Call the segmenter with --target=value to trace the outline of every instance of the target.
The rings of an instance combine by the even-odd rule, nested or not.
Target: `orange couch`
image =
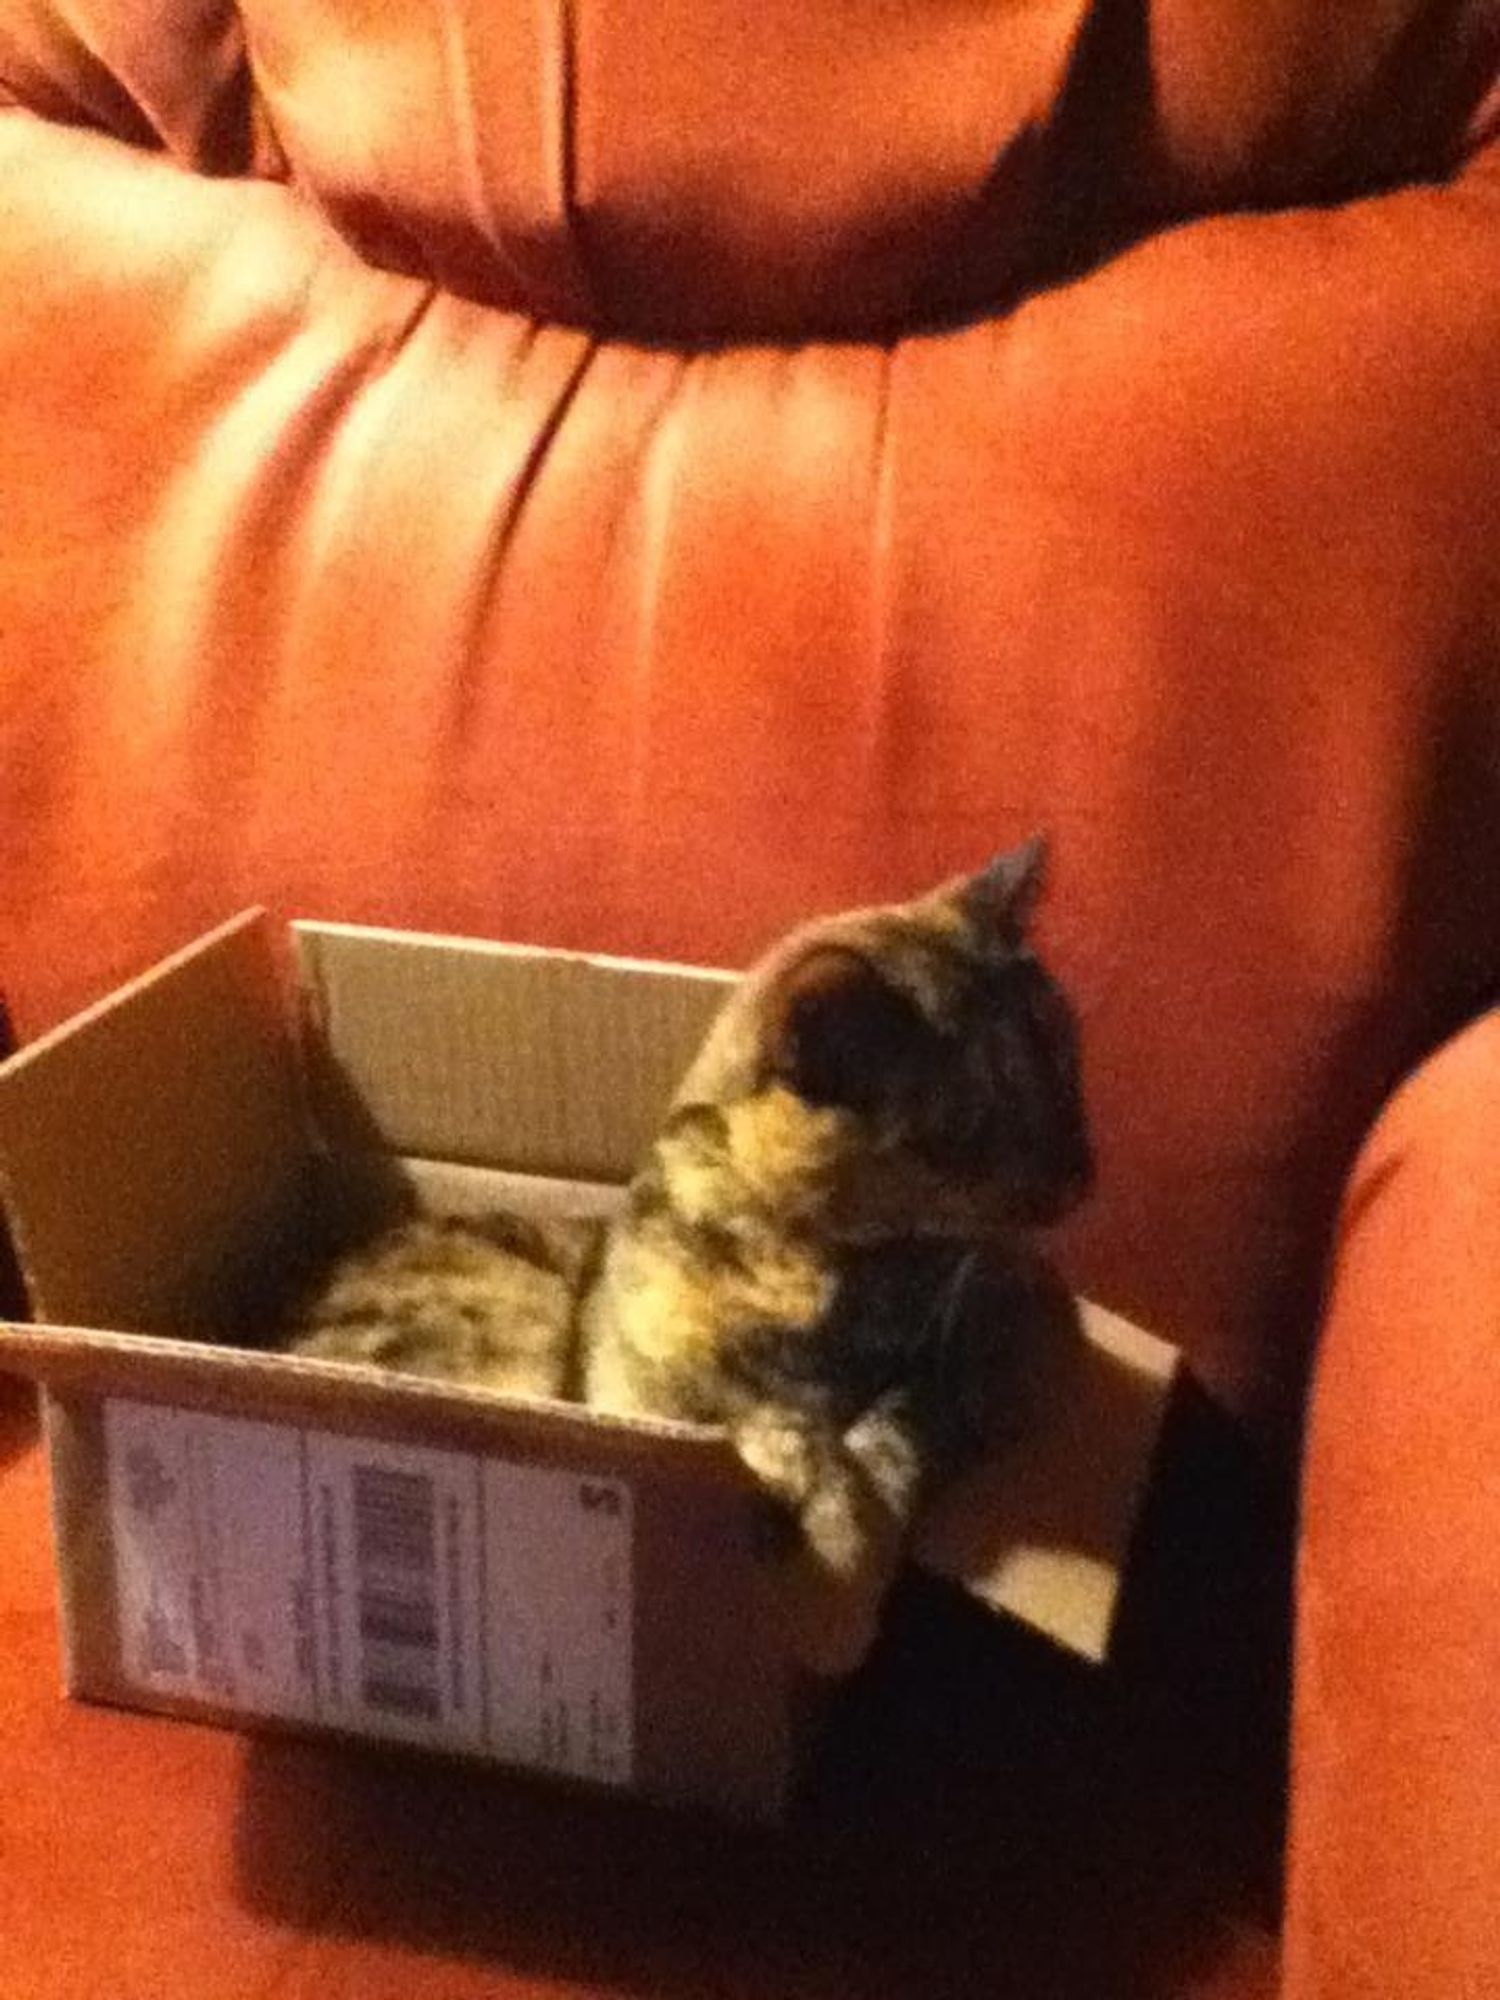
[[[1058,843],[1049,944],[1084,1011],[1100,1190],[1062,1245],[1077,1282],[1183,1343],[1206,1402],[1193,1464],[1210,1484],[1251,1438],[1270,1463],[1295,1427],[1352,1162],[1393,1086],[1494,993],[1500,954],[1496,739],[1500,598],[1500,10],[1489,0],[1303,0],[914,0],[904,7],[825,0],[322,0],[0,0],[0,979],[27,1034],[238,905],[734,963],[807,910],[915,886],[1045,823]],[[58,1709],[51,1692],[35,1449],[11,1415],[0,1517],[0,1990],[41,1996],[494,1991],[694,1990],[693,1955],[726,1954],[723,1991],[942,1991],[1035,1932],[1026,1992],[1270,1993],[1278,1979],[1267,1927],[1215,1916],[1194,1801],[1277,1763],[1274,1739],[1220,1765],[1186,1729],[1185,1659],[1255,1682],[1276,1620],[1225,1654],[1219,1571],[1265,1569],[1277,1510],[1246,1524],[1256,1469],[1207,1540],[1189,1487],[1137,1688],[1183,1785],[1132,1795],[1138,1713],[1050,1758],[993,1688],[1060,1738],[1072,1695],[1000,1637],[911,1616],[843,1723],[904,1747],[928,1861],[962,1822],[964,1865],[913,1899],[921,1951],[885,1906],[841,1959],[841,1923],[767,1859],[633,1831],[629,1911],[612,1873],[618,1823],[302,1750],[255,1752],[183,1729]],[[1310,1441],[1285,1988],[1291,2000],[1500,1991],[1488,1878],[1500,1776],[1484,1748],[1497,1608],[1481,1562],[1495,1486],[1465,1465],[1486,1424],[1481,1126],[1494,1035],[1478,1031],[1395,1107],[1349,1196]],[[1010,1763],[966,1794],[937,1721],[956,1679],[1002,1745],[1041,1758],[1026,1817],[997,1832]],[[1111,1839],[1077,1845],[1082,1761],[1115,1800]],[[792,1928],[758,1959],[742,1881]],[[462,1856],[526,1846],[513,1895]],[[1205,1653],[1172,1643],[1188,1597],[1221,1629]],[[580,1842],[589,1917],[555,1892]]]

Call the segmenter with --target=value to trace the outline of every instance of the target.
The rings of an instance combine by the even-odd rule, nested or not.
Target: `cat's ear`
[[[868,1111],[889,1093],[892,1079],[910,1061],[928,1033],[919,1009],[888,983],[865,957],[842,946],[817,945],[800,955],[780,973],[766,998],[770,1073],[810,1104]]]
[[[983,869],[965,881],[958,894],[968,916],[982,934],[1007,929],[1018,935],[1025,933],[1045,887],[1050,846],[1045,835],[1038,832],[1016,848],[999,855]]]

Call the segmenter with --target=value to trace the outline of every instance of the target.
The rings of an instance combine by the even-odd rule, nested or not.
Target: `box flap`
[[[1035,1377],[1023,1429],[1003,1450],[960,1480],[937,1501],[918,1534],[917,1555],[922,1567],[962,1584],[979,1601],[1019,1619],[1079,1655],[1098,1663],[1107,1653],[1129,1548],[1178,1366],[1176,1348],[1097,1305],[1082,1301],[1082,1339],[1070,1349],[1052,1347]]]
[[[293,931],[308,1028],[305,1059],[315,1118],[334,1147],[522,1169],[531,1174],[598,1180],[625,1179],[634,1169],[734,976],[724,973],[336,925],[298,923]]]
[[[0,1186],[35,1311],[44,1320],[152,1331],[191,1331],[220,1317],[235,1258],[278,1226],[306,1155],[291,1050],[284,1032],[270,939],[262,914],[252,911],[225,925],[0,1064]]]

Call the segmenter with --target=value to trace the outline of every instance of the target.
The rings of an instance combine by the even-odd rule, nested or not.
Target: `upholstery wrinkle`
[[[476,681],[469,667],[485,657],[485,635],[494,610],[495,592],[530,502],[547,469],[549,455],[584,384],[599,345],[595,339],[529,323],[521,345],[511,359],[508,372],[515,377],[544,340],[576,339],[576,351],[525,451],[467,589],[469,604],[466,633],[460,642],[459,663],[446,723],[451,742],[461,743],[468,730]]]
[[[578,10],[579,0],[548,0],[554,23],[552,45],[555,65],[554,114],[557,183],[562,222],[589,324],[598,327],[607,323],[608,307],[599,290],[598,273],[589,254],[588,224],[580,201],[579,108],[581,85],[579,70],[581,25]]]
[[[859,762],[864,781],[877,799],[889,803],[894,784],[893,763],[897,722],[893,704],[894,651],[897,642],[894,619],[895,563],[898,506],[893,421],[901,345],[894,341],[877,347],[878,382],[872,398],[869,539],[869,662],[866,693],[858,723],[865,744]]]
[[[460,172],[472,221],[490,252],[509,275],[518,297],[526,296],[527,276],[514,252],[491,195],[487,158],[481,139],[482,112],[469,45],[467,8],[460,5],[443,5],[435,9],[445,60],[447,80],[447,109],[451,123],[453,144],[460,160]]]
[[[650,853],[649,827],[653,812],[653,720],[656,704],[656,667],[664,580],[669,569],[674,515],[679,482],[691,448],[692,415],[698,386],[708,363],[689,352],[678,355],[672,388],[653,418],[637,459],[636,500],[642,525],[637,579],[630,593],[629,718],[623,786],[623,819],[633,894],[646,893],[644,856]]]

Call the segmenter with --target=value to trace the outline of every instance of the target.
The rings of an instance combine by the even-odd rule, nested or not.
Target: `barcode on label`
[[[438,1596],[437,1505],[431,1477],[372,1464],[356,1464],[352,1474],[357,1628],[359,1638],[361,1695],[366,1706],[384,1714],[437,1720],[442,1712]]]
[[[397,1443],[311,1433],[307,1436],[309,1532],[314,1544],[320,1711],[324,1720],[390,1739],[480,1749],[484,1727],[477,1470],[464,1454]]]

